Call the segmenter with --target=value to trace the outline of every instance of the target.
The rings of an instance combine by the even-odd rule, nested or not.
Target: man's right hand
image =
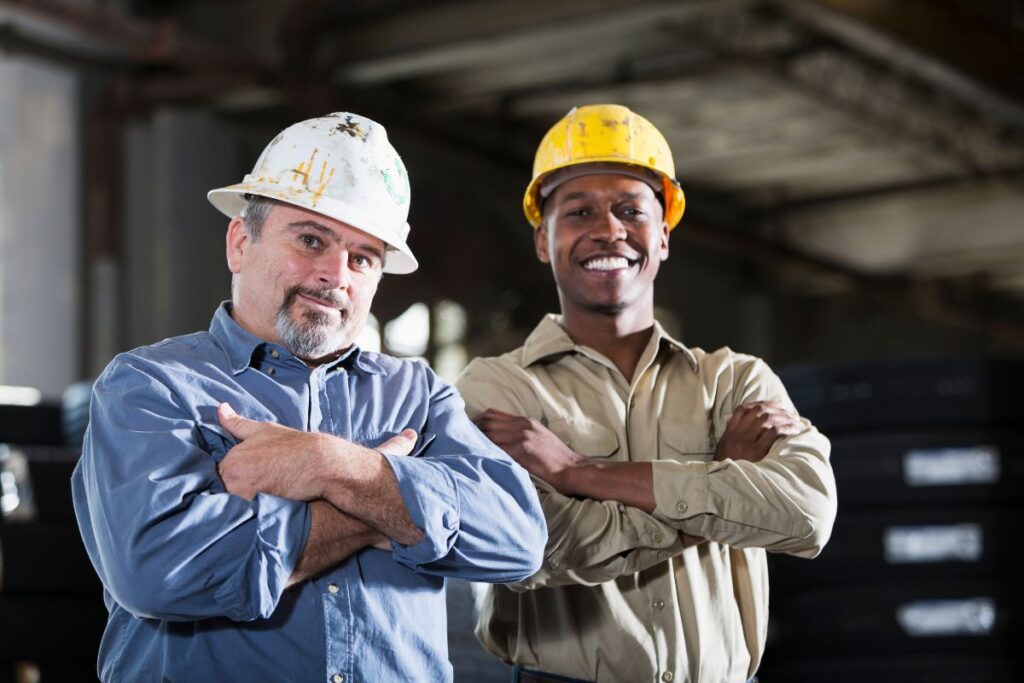
[[[322,496],[324,458],[355,458],[383,453],[391,455],[408,455],[416,444],[417,433],[408,428],[371,450],[330,434],[296,430],[273,423],[250,420],[237,414],[226,402],[218,407],[218,417],[222,426],[240,441],[230,449],[218,466],[218,471],[227,491],[250,500],[260,492],[294,500],[311,500]]]
[[[765,457],[776,440],[782,437],[800,433],[804,428],[799,416],[773,401],[744,403],[738,407],[727,424],[726,429],[717,446],[714,460],[719,461],[727,459],[757,462]]]

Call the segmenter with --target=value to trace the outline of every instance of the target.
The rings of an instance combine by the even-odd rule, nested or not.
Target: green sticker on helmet
[[[400,157],[396,156],[394,159],[394,169],[382,169],[381,172],[385,185],[389,194],[397,205],[402,205],[408,202],[409,198],[409,185],[407,171]]]

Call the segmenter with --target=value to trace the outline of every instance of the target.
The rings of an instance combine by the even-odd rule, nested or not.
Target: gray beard
[[[348,311],[341,308],[342,328],[334,333],[328,330],[329,318],[327,314],[317,311],[308,310],[303,312],[301,321],[295,321],[289,313],[301,288],[293,287],[285,298],[275,317],[275,330],[283,346],[300,359],[313,359],[322,358],[338,351],[343,343],[343,332],[348,323]],[[305,291],[306,294],[329,299],[323,292]]]

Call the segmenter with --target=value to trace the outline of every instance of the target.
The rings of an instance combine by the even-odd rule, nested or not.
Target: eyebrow
[[[342,243],[341,237],[333,230],[325,225],[315,221],[309,220],[287,223],[286,228],[293,232],[297,232],[304,229],[312,229],[331,239],[334,243],[338,244]],[[355,242],[352,246],[357,249],[370,253],[383,263],[384,256],[384,252],[373,244],[365,242]]]

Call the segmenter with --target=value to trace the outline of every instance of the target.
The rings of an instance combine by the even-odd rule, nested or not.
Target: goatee
[[[332,290],[314,290],[294,285],[286,291],[285,297],[275,317],[275,328],[282,345],[297,357],[304,359],[315,359],[322,358],[338,351],[344,342],[344,331],[349,321],[349,311]],[[341,318],[341,325],[333,331],[329,327],[331,322],[329,314],[320,310],[306,309],[302,311],[302,319],[298,321],[293,318],[290,312],[300,294],[337,307]]]

